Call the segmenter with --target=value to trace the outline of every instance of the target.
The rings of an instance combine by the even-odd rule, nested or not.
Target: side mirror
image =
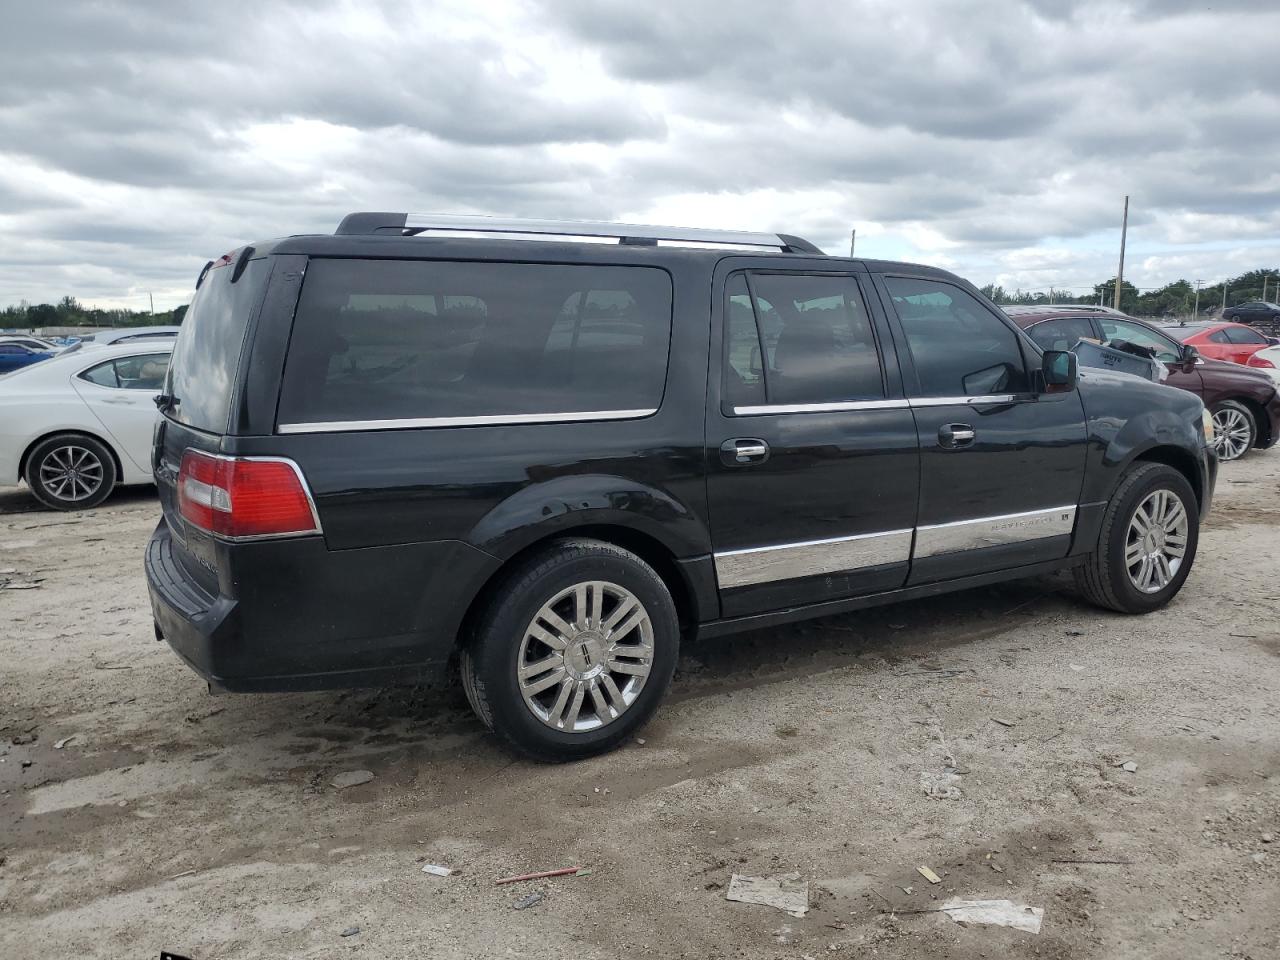
[[[1075,388],[1078,375],[1078,360],[1073,352],[1049,350],[1043,354],[1042,365],[1043,380],[1050,392],[1064,392]]]
[[[1199,360],[1200,356],[1195,346],[1187,344],[1183,344],[1181,355],[1181,361],[1186,371],[1190,372]]]

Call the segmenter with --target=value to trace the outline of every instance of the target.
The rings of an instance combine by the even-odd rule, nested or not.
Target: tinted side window
[[[648,267],[579,266],[478,262],[317,260],[309,264],[295,317],[279,406],[280,424],[479,417],[531,417],[580,412],[651,412],[659,406],[665,384],[671,325],[671,283],[665,271]]]
[[[1224,344],[1230,343],[1230,340],[1225,329],[1220,329],[1215,331],[1214,331],[1208,335],[1208,340],[1213,343]]]
[[[1045,351],[1070,351],[1081,338],[1091,338],[1095,336],[1090,319],[1084,317],[1064,317],[1040,322],[1026,328],[1026,333]]]
[[[1017,335],[975,298],[960,288],[940,281],[911,278],[886,277],[885,281],[894,301],[916,369],[922,396],[948,397],[973,396],[1024,391],[1028,388],[1024,361]]]
[[[1237,344],[1264,344],[1268,342],[1266,338],[1252,330],[1242,327],[1231,327],[1226,329],[1226,333],[1230,342]]]
[[[813,404],[883,398],[884,392],[882,371],[875,338],[856,281],[852,277],[754,273],[749,277],[754,301],[748,293],[744,274],[733,275],[726,288],[726,398],[730,405],[761,403],[782,405]]]
[[[763,371],[763,352],[749,293],[744,273],[733,274],[727,283],[725,297],[725,371],[724,378],[725,404],[730,409],[735,406],[763,405],[767,402]]]
[[[1104,335],[1108,340],[1119,339],[1154,349],[1159,360],[1163,362],[1173,362],[1179,359],[1181,349],[1179,345],[1139,324],[1110,318],[1099,318]]]
[[[0,354],[7,355],[19,355],[26,354],[28,352],[26,349],[16,345],[8,345],[0,344]]]

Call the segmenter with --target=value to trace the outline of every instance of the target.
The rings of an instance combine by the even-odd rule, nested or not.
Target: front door
[[[148,471],[152,437],[158,414],[153,398],[161,391],[170,356],[168,352],[114,358],[94,366],[71,380],[75,390],[114,440],[116,447],[142,474]]]
[[[919,452],[911,410],[905,400],[885,318],[863,272],[831,273],[831,263],[788,257],[778,261],[724,261],[717,273],[713,302],[712,373],[709,379],[706,436],[712,534],[723,616],[736,616],[899,588],[907,579],[919,480]]]
[[[910,584],[925,583],[1062,558],[1069,550],[1084,476],[1086,449],[1085,415],[1078,391],[1051,393],[1038,389],[1038,355],[1006,318],[959,285],[929,276],[884,276],[882,289],[895,314],[894,331],[921,446],[921,489]]]

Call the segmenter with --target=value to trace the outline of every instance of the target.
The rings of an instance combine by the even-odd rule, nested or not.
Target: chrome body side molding
[[[1071,505],[1045,509],[917,527],[913,557],[918,558],[1071,534],[1073,530],[1077,506]]]
[[[904,563],[910,558],[912,530],[905,529],[877,533],[717,552],[714,557],[717,576],[722,589],[848,571],[894,563]]]

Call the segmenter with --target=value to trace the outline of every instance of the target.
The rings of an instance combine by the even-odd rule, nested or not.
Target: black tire
[[[675,604],[663,579],[638,556],[613,544],[587,539],[567,539],[553,544],[521,564],[491,594],[490,606],[482,611],[460,654],[460,669],[464,690],[477,716],[511,751],[540,762],[561,762],[581,759],[609,751],[627,739],[649,719],[667,691],[678,657],[680,630]],[[538,717],[522,692],[518,675],[521,663],[529,663],[527,633],[544,606],[564,591],[586,582],[601,582],[630,594],[641,605],[651,627],[652,647],[648,673],[629,704],[596,729],[571,731],[555,728],[548,719]],[[549,689],[545,696],[553,699],[565,685],[583,685],[566,671],[565,678]],[[601,713],[588,692],[582,702],[598,720]],[[614,663],[611,652],[597,658],[601,670]],[[564,654],[565,671],[570,670],[569,654]],[[555,706],[545,711],[553,717]]]
[[[1198,504],[1192,488],[1184,476],[1174,468],[1158,463],[1139,463],[1129,468],[1123,476],[1105,511],[1097,546],[1087,563],[1075,572],[1077,588],[1089,602],[1104,608],[1130,614],[1148,613],[1166,605],[1181,589],[1194,564],[1198,544],[1199,516]],[[1138,507],[1160,489],[1177,497],[1186,512],[1187,528],[1184,552],[1177,569],[1167,584],[1152,593],[1140,590],[1131,578],[1125,551],[1130,545],[1130,526]]]
[[[1234,435],[1230,443],[1217,440],[1214,444],[1221,462],[1230,462],[1241,458],[1253,448],[1257,439],[1257,427],[1254,415],[1244,404],[1233,400],[1226,400],[1213,405],[1210,410],[1215,420],[1215,431],[1220,427],[1220,420],[1230,424]]]
[[[44,505],[55,510],[77,510],[95,507],[107,499],[116,485],[117,473],[114,458],[104,443],[88,435],[67,433],[55,435],[40,442],[31,452],[26,462],[25,477],[33,495]]]

